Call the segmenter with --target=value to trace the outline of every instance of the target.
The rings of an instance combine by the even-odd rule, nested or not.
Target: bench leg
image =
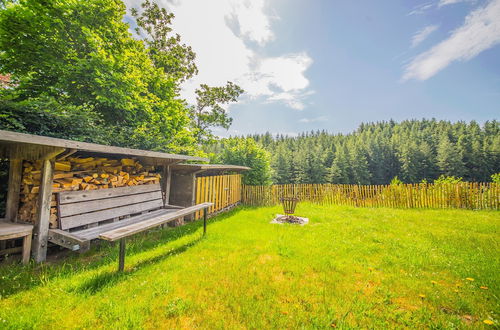
[[[207,223],[207,208],[205,208],[203,212],[203,235],[206,235]]]
[[[119,262],[118,271],[120,271],[120,272],[124,270],[125,252],[125,238],[122,238],[121,240],[120,238],[119,256]]]
[[[31,234],[24,236],[23,241],[23,248],[22,263],[24,264],[28,264],[29,262],[31,251],[31,245],[32,239]]]

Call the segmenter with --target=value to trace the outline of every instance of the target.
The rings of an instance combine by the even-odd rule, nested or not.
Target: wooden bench
[[[171,205],[164,205],[160,184],[145,185],[88,191],[75,191],[61,192],[57,194],[57,211],[59,229],[49,229],[49,241],[75,251],[85,251],[89,248],[91,240],[98,239],[113,241],[120,240],[120,247],[119,270],[123,270],[125,253],[125,238],[135,234],[170,222],[201,210],[204,212],[204,235],[206,231],[207,208],[213,203],[204,203],[185,208]]]
[[[14,223],[6,221],[0,221],[0,240],[3,240],[19,238],[23,237],[22,258],[22,263],[26,265],[29,261],[31,249],[32,233],[33,229],[33,225],[26,224],[22,224]],[[9,248],[11,249],[0,250],[0,254],[6,254],[10,253],[19,252],[22,248]]]

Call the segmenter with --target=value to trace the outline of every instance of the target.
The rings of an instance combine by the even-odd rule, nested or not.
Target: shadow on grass
[[[46,284],[54,278],[61,278],[74,276],[86,271],[92,270],[111,263],[117,263],[118,257],[118,246],[100,240],[100,244],[92,244],[92,249],[84,254],[80,254],[66,250],[57,253],[56,257],[52,256],[48,262],[41,264],[36,264],[32,262],[27,266],[16,264],[0,265],[0,278],[2,283],[0,287],[0,298],[4,299],[14,294]],[[127,256],[132,256],[136,254],[148,251],[188,235],[193,234],[204,226],[201,219],[179,227],[169,227],[162,230],[157,229],[135,235],[132,239],[127,241]],[[210,234],[210,225],[228,218],[242,211],[245,207],[238,207],[232,210],[209,219],[207,233]],[[120,280],[114,277],[121,277],[110,273],[108,281]],[[144,262],[147,263],[154,262],[154,258]],[[188,245],[178,249],[188,249]]]
[[[93,295],[108,287],[115,285],[122,281],[128,279],[126,278],[146,265],[155,263],[169,258],[184,252],[201,241],[204,237],[200,237],[189,243],[160,255],[142,261],[134,264],[131,268],[122,272],[115,271],[98,274],[78,287],[74,290],[70,290],[82,294],[88,294]]]

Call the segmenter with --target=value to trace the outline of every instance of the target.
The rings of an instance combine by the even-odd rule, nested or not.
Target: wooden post
[[[169,165],[164,165],[163,168],[163,181],[162,179],[163,184],[162,184],[164,200],[164,205],[168,205],[169,203],[170,196],[171,178],[171,169]]]
[[[204,224],[202,225],[204,226],[203,229],[203,235],[206,235],[207,223],[207,208],[204,208],[203,213]]]
[[[124,270],[125,254],[125,238],[121,238],[123,239],[120,239],[119,254],[119,262],[118,271],[121,272]]]
[[[33,256],[36,262],[42,262],[46,259],[48,236],[50,212],[50,209],[52,190],[53,171],[54,167],[53,160],[49,159],[45,159],[43,162],[42,173],[38,199],[38,206],[35,227],[34,229]]]
[[[19,199],[21,186],[22,172],[22,159],[12,158],[10,160],[9,170],[8,187],[7,200],[5,217],[7,221],[15,222],[17,218],[18,209],[19,205]]]
[[[23,241],[22,264],[27,264],[29,263],[31,248],[32,237],[31,233],[28,235],[24,236]]]

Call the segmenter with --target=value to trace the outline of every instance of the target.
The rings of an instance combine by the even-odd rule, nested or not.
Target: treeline
[[[460,177],[465,181],[491,181],[491,175],[500,172],[500,123],[495,120],[486,122],[481,126],[476,121],[452,123],[448,121],[433,120],[410,120],[397,123],[393,121],[362,124],[355,132],[348,134],[332,134],[322,131],[303,133],[296,137],[280,135],[274,136],[269,133],[249,136],[269,152],[271,156],[272,180],[274,184],[307,183],[374,184],[388,184],[396,177],[407,184],[425,181],[431,182],[442,175]]]

